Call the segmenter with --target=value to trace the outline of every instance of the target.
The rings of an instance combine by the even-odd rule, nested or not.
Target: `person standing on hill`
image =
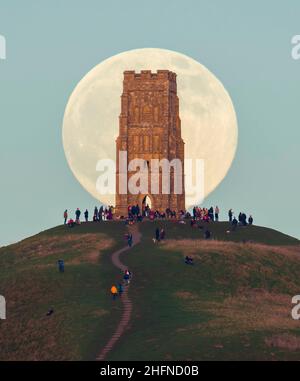
[[[220,211],[218,206],[216,206],[215,209],[215,221],[218,222],[219,218],[219,213]]]
[[[233,212],[231,208],[228,213],[229,221],[231,224],[232,222]]]
[[[245,213],[242,213],[241,216],[241,222],[243,226],[246,226],[247,224],[247,217]]]
[[[156,242],[157,241],[161,240],[160,239],[160,231],[158,227],[157,226],[155,233]]]
[[[93,220],[95,223],[98,219],[98,208],[95,206],[94,211]]]
[[[80,224],[80,218],[81,212],[79,208],[78,207],[75,213],[76,217],[76,224]]]
[[[84,213],[85,221],[88,222],[88,216],[89,214],[87,208]]]
[[[252,215],[250,215],[248,221],[249,225],[252,225],[253,223],[253,219]]]
[[[128,241],[128,246],[131,247],[133,242],[133,238],[132,234],[128,234],[127,243]]]
[[[242,213],[240,212],[238,217],[238,221],[241,226],[242,223]]]
[[[66,209],[64,212],[63,218],[64,216],[64,225],[66,225],[68,217],[68,213]]]
[[[214,211],[212,206],[211,206],[208,211],[208,215],[210,220],[213,221],[214,221]]]
[[[58,262],[58,264],[59,272],[63,273],[64,271],[64,260],[59,259]]]
[[[130,281],[130,274],[128,270],[126,270],[123,278],[125,283],[127,284],[125,285],[129,285]]]
[[[111,288],[111,292],[113,300],[115,300],[118,294],[118,291],[116,286],[114,284]]]
[[[104,210],[103,206],[101,205],[99,209],[99,216],[98,220],[101,221],[103,220],[103,216]]]
[[[120,283],[118,283],[118,292],[121,297],[122,295],[123,291],[124,293],[124,288],[122,284]]]

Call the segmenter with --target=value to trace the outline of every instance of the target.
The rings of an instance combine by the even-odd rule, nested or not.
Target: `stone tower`
[[[147,203],[154,210],[165,211],[167,207],[177,212],[185,209],[184,174],[184,143],[181,137],[181,122],[179,116],[179,100],[177,94],[176,74],[168,70],[158,70],[156,74],[148,70],[142,70],[140,74],[133,71],[124,71],[123,92],[121,96],[121,112],[119,118],[119,135],[116,141],[116,159],[117,164],[116,181],[116,214],[126,216],[128,211],[128,206],[138,204],[142,211]],[[148,194],[132,194],[119,191],[119,183],[121,178],[128,169],[128,163],[135,158],[144,159],[149,167],[149,177],[151,170],[151,159],[168,159],[171,163],[172,159],[180,159],[182,166],[182,177],[177,176],[182,184],[182,193],[177,195],[174,191],[174,171],[171,171],[170,182],[170,194],[163,194],[161,185],[162,175],[160,170],[159,177],[159,193],[151,194],[150,177]],[[127,151],[127,162],[119,163],[119,151]],[[127,172],[128,180],[133,173]],[[120,164],[126,169],[120,171]]]

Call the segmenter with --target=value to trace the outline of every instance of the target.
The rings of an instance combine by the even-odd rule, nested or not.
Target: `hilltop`
[[[130,325],[115,347],[108,355],[107,360],[207,360],[298,359],[300,352],[300,323],[291,319],[291,297],[300,293],[300,246],[298,240],[274,230],[257,226],[249,226],[230,233],[228,222],[209,223],[213,240],[203,240],[203,230],[170,221],[146,221],[137,225],[141,234],[141,242],[122,255],[121,260],[133,271],[134,277],[129,292],[133,307]],[[15,244],[0,249],[0,293],[7,298],[7,320],[0,322],[0,360],[94,360],[112,335],[122,315],[122,305],[120,300],[112,301],[109,292],[111,285],[121,279],[120,271],[111,263],[111,254],[127,244],[124,238],[127,228],[121,221],[82,224],[72,229],[62,226],[55,227]],[[167,234],[164,242],[154,243],[152,239],[157,226],[165,228]],[[57,259],[65,259],[65,274],[58,273]],[[194,257],[195,265],[190,267],[183,262],[186,253]],[[50,307],[55,311],[51,316],[45,316]]]

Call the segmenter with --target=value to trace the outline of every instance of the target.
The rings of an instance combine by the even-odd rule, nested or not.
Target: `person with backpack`
[[[124,277],[123,278],[127,286],[128,284],[129,286],[131,275],[131,274],[129,270],[126,270],[124,274]]]
[[[118,283],[118,292],[121,297],[123,293],[124,292],[124,288],[122,284],[120,283]]]
[[[75,223],[76,221],[76,224],[80,224],[80,218],[81,212],[79,208],[78,207],[75,213],[76,217]]]

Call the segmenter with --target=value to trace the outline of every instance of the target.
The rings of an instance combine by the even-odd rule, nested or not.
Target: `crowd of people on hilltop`
[[[177,213],[176,212],[175,210],[170,210],[172,209],[168,208],[163,211],[155,210],[150,208],[148,204],[143,208],[145,209],[141,211],[139,205],[129,205],[128,208],[128,217],[130,218],[134,218],[138,220],[145,218],[143,217],[151,219],[149,220],[160,219],[176,219],[178,216],[179,218],[183,216],[186,217],[190,216],[190,213],[182,210]]]
[[[220,210],[218,206],[217,205],[214,209],[212,206],[208,209],[209,208],[203,208],[196,206],[195,206],[192,213],[193,215],[193,219],[196,220],[202,220],[207,222],[212,221],[219,221],[219,216]]]
[[[168,208],[164,211],[155,210],[151,209],[148,204],[141,212],[139,205],[128,206],[128,216],[115,216],[115,210],[113,206],[103,207],[105,206],[95,207],[93,213],[92,221],[96,222],[103,221],[109,221],[115,219],[124,219],[126,224],[132,224],[137,221],[141,221],[145,218],[150,220],[167,219],[178,221],[185,224],[184,219],[190,219],[192,227],[196,225],[197,221],[210,222],[218,222],[219,220],[220,210],[218,206],[209,208],[194,206],[191,213],[183,210],[177,212]],[[240,212],[237,218],[236,218],[232,209],[229,209],[228,214],[228,220],[233,227],[251,225],[253,224],[253,218],[251,214],[247,219],[247,215],[243,212]],[[68,210],[65,210],[64,215],[64,224],[72,227],[81,223],[81,211],[78,207],[76,210],[74,219],[69,217]],[[89,211],[86,209],[83,214],[85,223],[89,221]]]
[[[240,212],[238,216],[238,219],[235,217],[232,209],[231,208],[228,212],[228,217],[229,221],[233,227],[237,227],[238,225],[243,226],[252,225],[253,223],[253,218],[250,214],[247,220],[247,216],[244,212]]]
[[[99,210],[95,205],[93,216],[93,222],[102,221],[112,220],[113,219],[114,211],[114,207],[112,206],[105,207],[101,206],[100,205]]]
[[[93,219],[91,219],[95,222],[100,221],[104,221],[113,220],[114,210],[113,206],[110,206],[106,207],[100,206],[99,209],[96,207],[94,208]],[[66,209],[63,216],[64,218],[64,224],[69,226],[70,227],[74,227],[75,225],[79,225],[81,222],[81,213],[82,215],[80,208],[77,208],[75,212],[75,218],[69,218],[68,210]],[[89,221],[89,213],[88,209],[86,209],[83,214],[85,223]]]

